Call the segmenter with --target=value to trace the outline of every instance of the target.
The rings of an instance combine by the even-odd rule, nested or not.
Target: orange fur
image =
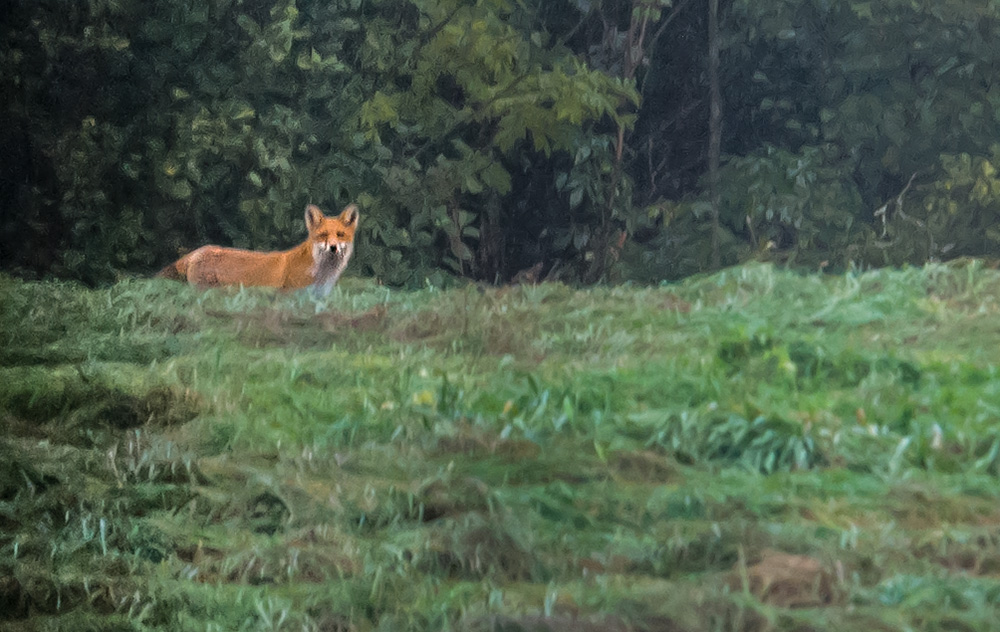
[[[309,236],[303,243],[286,251],[272,252],[259,252],[209,245],[194,250],[160,271],[158,277],[185,280],[193,285],[204,286],[236,285],[273,287],[284,289],[296,289],[312,285],[318,293],[326,294],[338,280],[353,253],[353,240],[358,221],[358,208],[353,204],[346,207],[338,217],[326,217],[318,207],[311,205],[306,207],[305,220]]]

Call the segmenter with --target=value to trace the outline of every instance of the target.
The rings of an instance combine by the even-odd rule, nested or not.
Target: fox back
[[[346,207],[337,217],[327,217],[316,205],[308,205],[304,214],[308,235],[305,242],[289,250],[276,252],[258,252],[210,245],[199,248],[182,257],[159,272],[157,276],[187,281],[199,286],[242,285],[293,289],[312,286],[318,294],[327,295],[344,270],[353,252],[353,241],[359,217],[357,206],[352,204]]]

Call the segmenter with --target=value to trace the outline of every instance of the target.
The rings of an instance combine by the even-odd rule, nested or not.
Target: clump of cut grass
[[[808,469],[822,464],[825,459],[809,429],[800,423],[775,416],[759,415],[751,419],[736,413],[725,413],[715,409],[701,414],[686,411],[671,415],[649,412],[633,419],[635,423],[654,427],[649,444],[672,452],[679,461],[689,463],[715,461],[738,464],[763,473]]]
[[[117,432],[138,427],[167,427],[186,423],[201,413],[205,406],[201,397],[191,390],[175,386],[149,384],[130,375],[125,367],[105,364],[96,366],[18,367],[0,369],[0,414],[19,434],[30,435],[61,443],[104,444]]]
[[[465,580],[491,580],[495,583],[529,581],[540,576],[539,560],[508,526],[505,521],[475,513],[469,513],[459,518],[447,518],[440,521],[430,530],[426,544],[414,557],[414,565],[424,573]]]
[[[289,347],[301,349],[327,349],[336,345],[359,345],[361,341],[385,334],[387,308],[384,304],[359,312],[325,310],[316,314],[304,314],[295,310],[271,308],[254,310],[249,312],[213,312],[213,316],[220,319],[230,317],[234,318],[241,343],[252,348],[275,347]]]

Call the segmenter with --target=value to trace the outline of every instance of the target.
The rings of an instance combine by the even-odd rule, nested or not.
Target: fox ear
[[[345,226],[350,226],[354,225],[358,222],[359,216],[358,207],[354,204],[349,204],[342,212],[339,218]]]
[[[305,222],[308,230],[311,231],[324,219],[324,215],[321,209],[312,204],[306,206],[305,215]]]

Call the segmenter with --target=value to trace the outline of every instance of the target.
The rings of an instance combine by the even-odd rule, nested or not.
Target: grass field
[[[167,281],[135,280],[104,289],[0,279],[0,630],[84,630],[547,631],[1000,630],[1000,274],[975,262],[818,277],[757,264],[658,288],[541,286],[398,291],[349,278],[326,299],[261,290],[199,290]]]

